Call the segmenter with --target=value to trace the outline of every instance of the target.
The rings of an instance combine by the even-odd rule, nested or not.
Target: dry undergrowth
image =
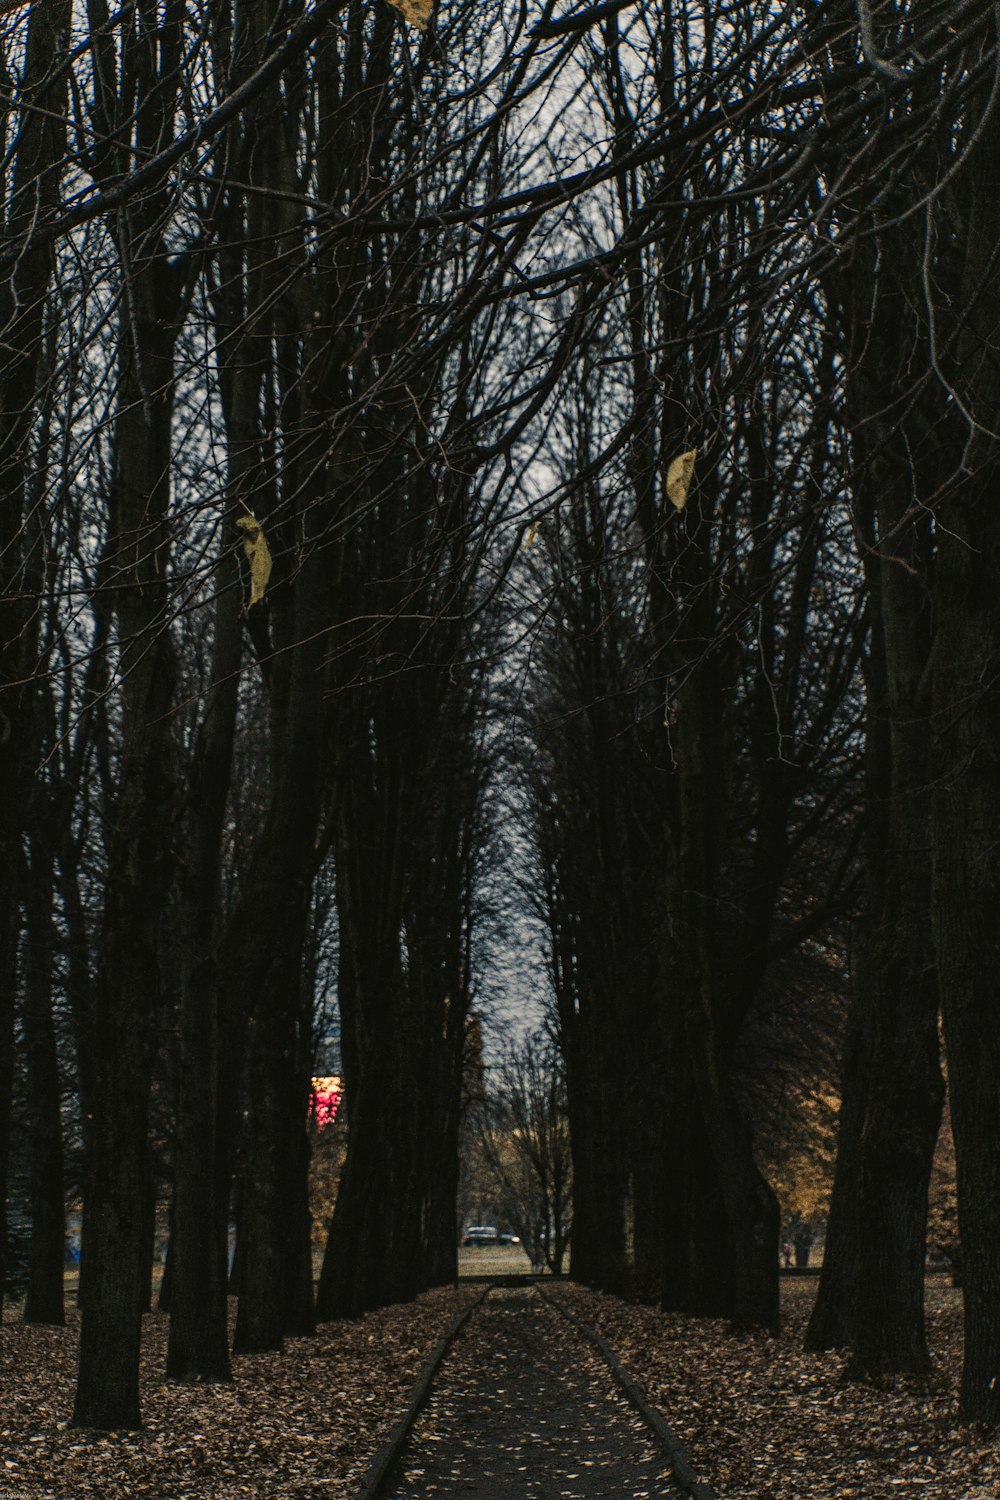
[[[783,1283],[783,1331],[777,1339],[734,1335],[724,1323],[671,1316],[568,1285],[558,1291],[578,1317],[600,1331],[687,1448],[693,1464],[725,1500],[995,1500],[1000,1496],[1000,1446],[984,1434],[958,1427],[955,1421],[962,1338],[960,1294],[936,1277],[928,1285],[928,1314],[936,1371],[930,1381],[900,1381],[885,1390],[842,1382],[844,1359],[840,1354],[804,1354],[801,1341],[817,1283],[791,1280]]]
[[[285,1353],[236,1359],[232,1386],[177,1386],[163,1378],[167,1318],[154,1313],[144,1320],[142,1390],[144,1430],[133,1434],[95,1435],[70,1428],[77,1341],[75,1315],[66,1330],[27,1326],[14,1319],[0,1328],[0,1500],[73,1500],[77,1497],[155,1497],[160,1500],[254,1497],[270,1500],[333,1500],[356,1495],[368,1463],[402,1411],[426,1359],[462,1307],[477,1294],[478,1288],[429,1292],[410,1305],[387,1308],[356,1321],[323,1325],[316,1339],[290,1339]]]

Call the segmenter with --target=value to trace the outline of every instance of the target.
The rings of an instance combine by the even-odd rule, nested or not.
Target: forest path
[[[530,1287],[498,1287],[472,1314],[439,1371],[427,1406],[418,1418],[384,1493],[393,1500],[426,1500],[446,1495],[452,1500],[665,1500],[685,1500],[686,1492],[675,1484],[663,1447],[621,1394],[610,1372],[579,1332]]]

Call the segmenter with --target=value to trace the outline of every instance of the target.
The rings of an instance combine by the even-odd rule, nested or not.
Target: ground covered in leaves
[[[425,1360],[459,1311],[481,1288],[467,1284],[349,1322],[324,1325],[315,1340],[290,1340],[286,1354],[237,1359],[232,1387],[170,1386],[163,1377],[167,1318],[153,1314],[145,1320],[143,1354],[143,1432],[99,1437],[70,1428],[76,1354],[75,1318],[65,1330],[23,1326],[15,1317],[0,1329],[0,1500],[130,1496],[170,1500],[276,1500],[332,1500],[355,1495],[375,1451],[403,1410]],[[843,1356],[803,1354],[801,1339],[817,1283],[808,1279],[784,1281],[784,1330],[778,1339],[733,1336],[725,1324],[666,1315],[566,1284],[553,1290],[578,1317],[602,1333],[687,1448],[694,1465],[725,1500],[994,1500],[1000,1497],[1000,1444],[955,1424],[961,1348],[961,1298],[942,1278],[933,1278],[927,1293],[936,1374],[927,1382],[901,1382],[889,1391],[842,1383]]]
[[[817,1286],[813,1279],[783,1281],[783,1330],[778,1339],[733,1335],[725,1323],[667,1315],[567,1285],[556,1292],[576,1315],[602,1334],[686,1447],[693,1464],[725,1500],[958,1500],[996,1500],[1000,1495],[1000,1444],[981,1433],[958,1427],[955,1420],[961,1353],[961,1295],[937,1276],[928,1282],[929,1327],[936,1369],[929,1381],[899,1381],[889,1390],[843,1383],[843,1355],[803,1353],[802,1338]]]
[[[462,1307],[480,1293],[476,1287],[430,1292],[411,1304],[388,1308],[355,1321],[324,1324],[316,1338],[288,1340],[285,1354],[237,1358],[232,1386],[178,1386],[164,1380],[167,1317],[153,1313],[144,1320],[142,1391],[144,1429],[135,1434],[93,1435],[70,1428],[76,1361],[76,1316],[65,1330],[22,1325],[15,1315],[0,1331],[0,1500],[66,1500],[70,1497],[153,1497],[157,1500],[257,1500],[332,1500],[355,1495],[375,1452],[401,1414],[425,1362]]]

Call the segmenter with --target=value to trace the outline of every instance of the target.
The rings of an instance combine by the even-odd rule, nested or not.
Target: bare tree
[[[505,1218],[517,1232],[535,1270],[546,1265],[553,1274],[561,1275],[572,1231],[572,1163],[564,1065],[559,1050],[547,1032],[538,1031],[508,1045],[490,1071],[486,1091],[476,1110],[479,1146],[493,1182],[497,1202]]]

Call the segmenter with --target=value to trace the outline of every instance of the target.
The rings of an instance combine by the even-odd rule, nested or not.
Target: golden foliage
[[[778,1197],[784,1219],[798,1218],[808,1223],[815,1223],[827,1215],[835,1162],[839,1097],[831,1085],[813,1089],[795,1090],[782,1150],[777,1160],[767,1163],[767,1174]]]
[[[400,12],[408,24],[421,31],[426,29],[434,9],[433,0],[388,0],[392,5]]]

